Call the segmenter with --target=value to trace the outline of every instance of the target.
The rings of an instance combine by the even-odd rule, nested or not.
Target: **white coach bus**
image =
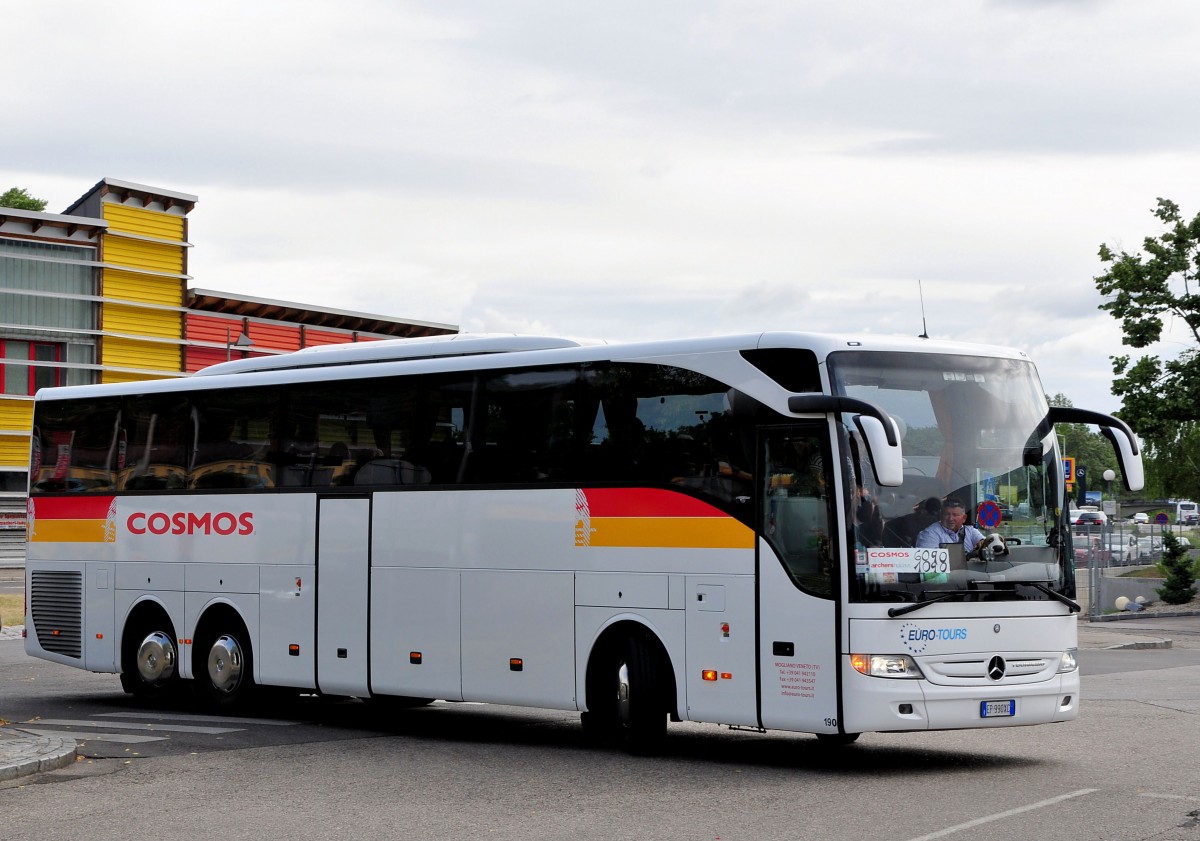
[[[1075,579],[1055,421],[1097,423],[1114,442],[1128,486],[1142,485],[1137,439],[1121,420],[1081,410],[1048,407],[1034,365],[1019,351],[903,339],[771,333],[619,345],[532,337],[460,336],[331,347],[215,365],[186,380],[45,389],[36,396],[29,507],[27,652],[64,665],[119,675],[126,692],[150,697],[189,685],[216,707],[240,704],[259,686],[364,698],[475,701],[581,711],[584,730],[647,751],[663,739],[668,719],[806,732],[836,744],[866,732],[1029,725],[1073,719],[1079,711]],[[984,531],[1000,522],[996,493],[1030,516],[1034,536],[968,554],[952,543],[918,547],[916,536],[952,497]]]

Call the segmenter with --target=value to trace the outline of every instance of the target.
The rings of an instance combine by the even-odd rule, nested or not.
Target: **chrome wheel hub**
[[[157,631],[148,635],[139,646],[136,658],[138,676],[145,684],[156,685],[165,683],[175,674],[176,652],[172,639],[162,632]]]
[[[244,659],[240,646],[236,639],[228,635],[222,635],[214,643],[209,652],[207,670],[209,679],[214,689],[225,694],[233,694],[238,688],[242,680]]]

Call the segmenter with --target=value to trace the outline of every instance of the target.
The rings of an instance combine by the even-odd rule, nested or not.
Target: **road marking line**
[[[77,733],[69,731],[48,729],[23,727],[22,731],[41,735],[68,738],[91,742],[96,741],[136,744],[158,741],[169,740],[168,736],[144,736],[129,734],[92,733]]]
[[[237,732],[241,732],[245,728],[224,728],[177,725],[142,724],[108,721],[39,719],[31,724],[38,725],[55,725],[62,726],[127,729],[133,730],[207,734],[211,735]]]
[[[908,841],[931,841],[954,833],[1027,812],[1053,805],[1074,798],[1099,791],[1099,789],[1083,789],[1071,793],[992,815],[977,819],[932,833],[914,838]]]
[[[153,719],[157,721],[183,721],[217,723],[244,724],[259,724],[269,726],[292,726],[302,723],[298,721],[217,716],[181,713],[172,713],[150,712],[143,713],[131,712],[97,713],[95,717],[141,719]]]
[[[1168,794],[1150,793],[1139,793],[1138,796],[1145,797],[1174,800],[1193,801],[1200,802],[1200,797]]]

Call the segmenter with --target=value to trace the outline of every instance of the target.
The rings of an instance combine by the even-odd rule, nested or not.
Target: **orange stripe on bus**
[[[585,539],[586,545],[597,547],[693,548],[751,549],[754,545],[752,530],[730,517],[677,518],[648,517],[636,518],[603,518],[591,517],[590,532]]]
[[[106,519],[47,519],[39,517],[34,521],[29,538],[29,542],[107,542]]]

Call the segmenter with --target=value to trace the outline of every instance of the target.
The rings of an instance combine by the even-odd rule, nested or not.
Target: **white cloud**
[[[471,330],[524,331],[619,339],[784,329],[916,334],[923,328],[916,281],[923,280],[926,322],[932,336],[1015,344],[1039,360],[1048,392],[1063,391],[1078,404],[1114,410],[1108,356],[1123,352],[1116,322],[1097,309],[1098,244],[1136,249],[1155,228],[1149,211],[1158,195],[1172,197],[1192,214],[1200,205],[1186,175],[1197,167],[1200,112],[1189,107],[1200,58],[1193,45],[1200,7],[1180,0],[1147,6],[1114,2],[785,2],[742,0],[572,5],[544,2],[428,4],[390,1],[215,3],[186,7],[145,0],[108,4],[66,0],[51,13],[34,3],[6,8],[6,30],[23,34],[6,45],[0,107],[8,117],[0,142],[0,186],[23,185],[61,211],[103,176],[197,194],[190,265],[197,286],[461,325]]]

